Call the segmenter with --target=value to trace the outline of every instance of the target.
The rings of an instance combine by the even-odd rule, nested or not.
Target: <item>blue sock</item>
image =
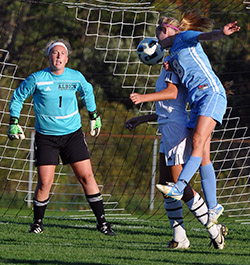
[[[216,178],[214,169],[212,163],[210,163],[208,164],[200,167],[201,182],[203,191],[206,201],[209,210],[213,208],[217,205],[216,190]]]
[[[202,159],[203,158],[199,157],[190,156],[190,157],[184,167],[180,175],[176,184],[177,189],[181,192],[182,191],[184,190],[187,184],[191,179],[196,172],[200,165]]]

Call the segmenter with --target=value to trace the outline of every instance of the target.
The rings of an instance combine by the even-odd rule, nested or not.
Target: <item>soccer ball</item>
[[[151,65],[155,65],[162,60],[162,59],[164,55],[164,50],[160,45],[158,42],[157,38],[155,38],[150,37],[144,39],[138,44],[137,49],[137,53],[139,58],[144,64]]]

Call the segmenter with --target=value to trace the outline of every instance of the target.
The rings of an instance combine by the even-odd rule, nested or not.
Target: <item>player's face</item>
[[[176,34],[171,28],[167,27],[163,27],[162,29],[156,29],[156,36],[159,42],[163,49],[171,47],[175,38],[175,34]]]
[[[166,33],[166,28],[164,27],[160,28],[157,28],[156,31],[156,36],[158,40],[162,40],[168,37],[168,35]]]
[[[51,49],[49,56],[49,60],[50,68],[52,72],[59,75],[63,73],[64,71],[65,66],[68,61],[68,57],[66,49],[62,46],[58,45]]]
[[[156,38],[157,36],[158,40],[162,40],[171,36],[172,36],[176,35],[176,31],[169,27],[163,27],[161,28],[156,30]]]

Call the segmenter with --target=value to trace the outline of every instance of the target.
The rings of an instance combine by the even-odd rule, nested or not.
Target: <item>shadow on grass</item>
[[[95,265],[99,264],[100,265],[100,263],[90,262],[77,262],[71,263],[73,262],[67,262],[55,260],[49,260],[45,261],[41,260],[36,260],[18,259],[1,259],[1,262],[7,264],[34,264],[38,265],[42,264],[65,265],[69,264],[80,265]],[[110,264],[104,263],[101,264],[104,265],[108,265]]]

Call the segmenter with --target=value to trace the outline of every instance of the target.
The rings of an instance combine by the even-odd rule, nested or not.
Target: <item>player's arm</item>
[[[88,82],[87,81],[83,75],[81,73],[81,86],[79,89],[80,94],[83,101],[88,111],[90,122],[89,120],[90,131],[90,135],[94,137],[96,137],[99,135],[101,127],[101,119],[98,113],[97,114],[95,99],[93,91],[93,86]]]
[[[19,139],[24,139],[25,137],[24,133],[19,123],[20,112],[21,112],[25,99],[35,92],[35,87],[36,81],[35,76],[31,75],[21,83],[19,87],[15,89],[14,93],[13,94],[9,105],[10,119],[9,124],[8,133],[7,133],[10,140]]]
[[[163,100],[167,100],[176,99],[178,94],[178,89],[176,85],[172,83],[168,83],[168,84],[167,88],[162,90],[158,92],[153,93],[145,94],[134,93],[130,94],[130,98],[134,104],[138,104],[144,102],[159,101]]]
[[[92,112],[96,110],[95,95],[94,97],[93,87],[85,78],[79,71],[80,82],[81,84],[78,88],[78,90],[80,93],[81,98],[84,103],[84,104],[86,108],[89,112]]]
[[[26,99],[27,98],[34,93],[36,84],[36,80],[34,76],[32,75],[31,75],[21,83],[19,87],[14,90],[16,91],[13,92],[9,106],[10,116],[19,118],[20,116],[21,111],[23,107],[23,104]]]
[[[143,123],[157,121],[158,116],[155,114],[148,114],[150,115],[146,115],[135,117],[134,117],[125,122],[124,124],[127,129],[131,130],[135,128],[139,125]]]
[[[197,39],[199,40],[197,41],[213,41],[218,40],[226,36],[228,36],[240,30],[240,27],[236,25],[237,23],[237,21],[230,23],[224,26],[222,30],[214,30],[210,32],[205,32],[200,34]]]

